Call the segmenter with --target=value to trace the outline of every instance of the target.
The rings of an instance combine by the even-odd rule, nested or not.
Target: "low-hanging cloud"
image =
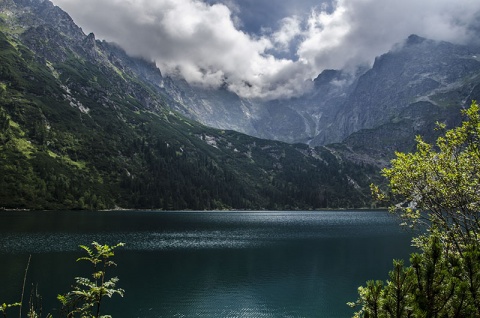
[[[97,37],[119,44],[130,54],[155,60],[163,73],[184,77],[189,83],[215,87],[226,85],[232,91],[246,98],[286,98],[304,93],[312,79],[325,69],[352,68],[360,64],[371,63],[375,57],[387,51],[395,44],[414,34],[437,40],[465,43],[478,40],[479,29],[477,22],[480,17],[480,2],[476,0],[403,0],[337,0],[330,3],[321,2],[304,15],[294,12],[265,27],[262,33],[250,34],[242,27],[241,10],[254,10],[254,7],[242,7],[242,1],[229,0],[212,4],[196,0],[52,0],[55,4],[66,10],[85,31],[95,33]]]

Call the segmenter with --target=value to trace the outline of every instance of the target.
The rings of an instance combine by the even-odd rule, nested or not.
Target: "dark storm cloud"
[[[155,60],[164,73],[179,74],[189,82],[214,87],[226,82],[229,88],[243,97],[276,98],[301,94],[309,86],[304,84],[319,74],[323,69],[352,67],[362,63],[371,63],[375,57],[387,51],[396,43],[400,42],[413,33],[433,39],[457,42],[466,42],[476,39],[478,32],[478,19],[480,4],[479,0],[361,0],[335,0],[330,4],[324,1],[300,0],[283,1],[255,0],[52,0],[55,4],[67,11],[86,32],[93,32],[100,38],[118,43],[131,54],[139,55]]]

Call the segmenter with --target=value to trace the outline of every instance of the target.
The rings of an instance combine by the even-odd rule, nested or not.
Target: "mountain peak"
[[[85,45],[91,48],[96,46],[96,39],[94,33],[89,33],[85,38],[83,41],[84,45]]]
[[[327,70],[323,70],[314,80],[315,85],[317,86],[327,84],[329,83],[340,75],[341,72],[337,70],[329,69],[325,69]]]
[[[426,39],[415,34],[411,34],[407,39],[405,43],[407,45],[414,45],[423,43]]]

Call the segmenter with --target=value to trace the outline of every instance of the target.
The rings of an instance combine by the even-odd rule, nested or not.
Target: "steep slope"
[[[209,128],[187,119],[178,113],[184,106],[165,93],[165,87],[170,85],[153,63],[127,56],[124,51],[114,45],[96,40],[93,34],[85,35],[73,22],[67,14],[46,0],[1,0],[0,8],[0,207],[9,208],[53,209],[155,208],[164,209],[305,209],[331,207],[356,207],[369,205],[368,185],[376,169],[373,165],[345,160],[334,150],[262,140],[234,132]]]
[[[433,122],[437,120],[448,120],[459,113],[458,107],[467,106],[476,98],[475,87],[480,84],[480,47],[462,46],[428,40],[412,35],[403,46],[377,58],[371,70],[360,77],[354,89],[339,111],[334,123],[335,129],[330,128],[325,133],[325,140],[340,141],[354,132],[364,129],[372,129],[389,123],[393,123],[411,118],[420,121]],[[422,125],[415,124],[407,126],[413,130],[417,130]]]
[[[325,144],[340,141],[338,140],[322,140],[325,131],[331,128],[336,132],[336,126],[334,122],[339,110],[339,106],[344,104],[347,98],[355,85],[358,75],[335,70],[324,70],[314,81],[314,87],[313,91],[302,96],[285,100],[275,100],[266,102],[264,106],[269,112],[268,116],[262,116],[256,122],[255,126],[257,129],[258,136],[271,139],[284,141],[293,143],[300,142],[310,144],[314,138],[313,144]],[[363,70],[359,70],[360,75]]]

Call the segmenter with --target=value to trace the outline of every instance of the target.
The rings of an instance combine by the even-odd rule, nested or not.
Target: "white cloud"
[[[301,27],[301,22],[297,16],[293,16],[291,17],[287,17],[282,20],[280,29],[272,34],[273,41],[277,45],[279,49],[287,50],[294,39],[303,33]]]
[[[366,62],[371,62],[373,58],[389,50],[393,44],[400,42],[411,34],[415,34],[433,39],[462,43],[475,39],[478,35],[468,28],[474,23],[480,12],[480,2],[469,0],[419,0],[339,0],[334,3],[335,9],[332,13],[320,12],[315,12],[310,16],[308,34],[305,40],[299,47],[298,54],[309,61],[316,69],[349,67],[349,65]]]
[[[254,35],[242,31],[238,13],[242,10],[242,2],[233,0],[212,5],[199,0],[52,0],[58,5],[65,9],[85,31],[95,33],[97,37],[118,43],[129,53],[155,60],[163,73],[180,74],[191,83],[217,87],[225,82],[231,90],[244,97],[274,98],[285,97],[301,94],[310,86],[305,84],[325,69],[350,67],[363,63],[371,63],[375,57],[387,51],[396,43],[400,42],[413,33],[429,38],[457,42],[466,42],[476,37],[479,31],[472,28],[480,16],[480,2],[476,0],[403,0],[335,0],[331,6],[321,5],[311,11],[311,15],[293,15],[268,26],[273,32]],[[276,53],[292,50],[295,54],[289,58],[279,58]],[[270,4],[275,7],[275,0]]]

